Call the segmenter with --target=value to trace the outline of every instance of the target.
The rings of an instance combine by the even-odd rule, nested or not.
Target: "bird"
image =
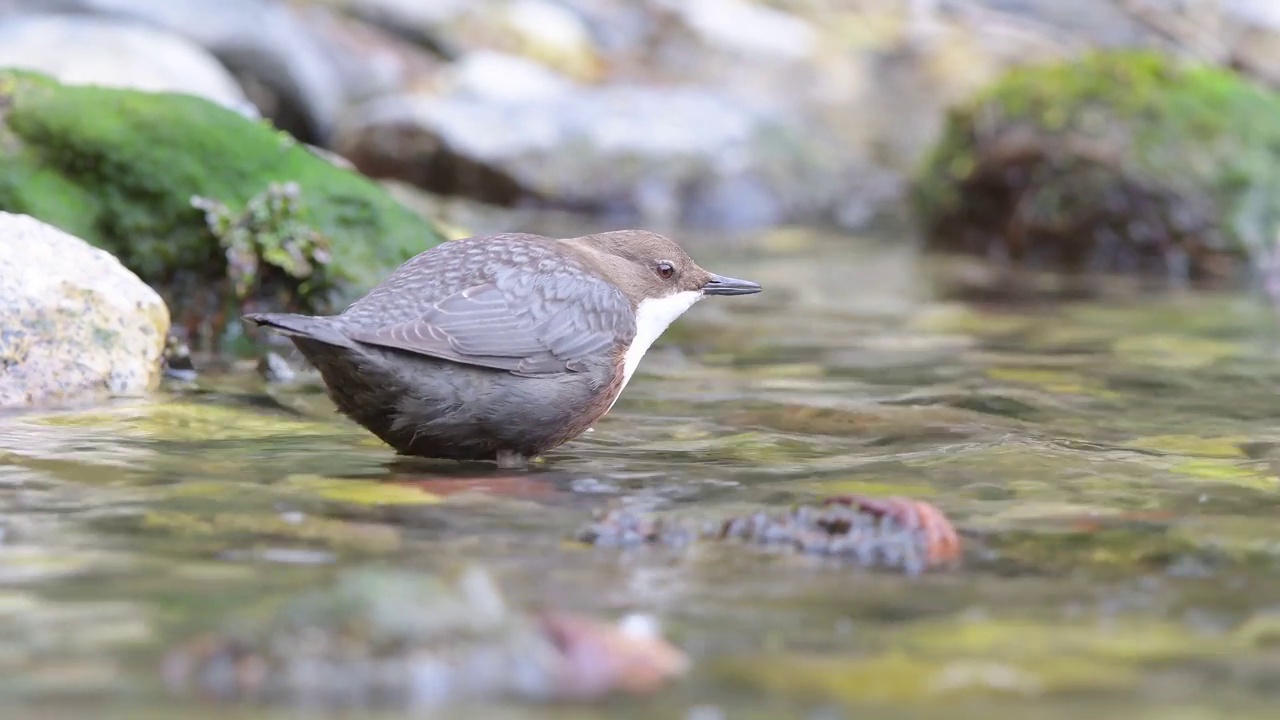
[[[703,270],[672,238],[634,228],[560,239],[525,232],[481,235],[447,241],[414,256],[337,315],[317,316],[287,313],[249,313],[243,320],[287,336],[318,372],[337,410],[382,440],[400,455],[469,462],[493,462],[503,469],[523,468],[543,454],[581,435],[612,408],[647,351],[670,325],[703,297],[759,294],[761,285]]]

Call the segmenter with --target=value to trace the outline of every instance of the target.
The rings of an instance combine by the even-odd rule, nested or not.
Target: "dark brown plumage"
[[[247,320],[285,333],[318,369],[337,408],[403,454],[460,460],[497,460],[502,466],[516,466],[581,434],[611,407],[644,351],[668,323],[704,294],[743,294],[760,291],[755,284],[714,275],[700,268],[673,241],[653,233],[631,230],[560,240],[529,234],[481,236],[447,242],[414,257],[338,316],[322,317],[270,313],[246,315]]]

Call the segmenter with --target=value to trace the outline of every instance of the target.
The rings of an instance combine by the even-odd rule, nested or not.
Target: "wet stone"
[[[171,335],[166,340],[166,344],[162,355],[164,376],[172,380],[182,382],[194,382],[198,377],[198,372],[192,359],[189,345]]]
[[[577,540],[598,547],[627,548],[647,545],[683,549],[698,541],[733,541],[765,548],[836,559],[862,567],[897,570],[909,574],[917,574],[954,558],[940,551],[933,527],[889,512],[873,512],[854,504],[830,503],[820,506],[801,506],[779,511],[762,511],[713,520],[641,513],[625,508],[605,510],[577,533]],[[948,525],[946,531],[955,535]]]
[[[270,613],[238,612],[221,631],[194,637],[172,649],[163,662],[162,673],[170,691],[222,701],[305,707],[425,708],[501,697],[533,701],[583,700],[619,693],[641,694],[654,691],[687,669],[686,656],[659,636],[651,623],[627,617],[617,624],[556,612],[529,614],[510,606],[486,571],[472,567],[455,578],[371,569],[343,573],[336,584],[281,601]]]

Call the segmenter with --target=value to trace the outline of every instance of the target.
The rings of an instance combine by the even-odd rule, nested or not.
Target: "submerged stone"
[[[656,545],[679,549],[700,541],[734,541],[784,551],[839,559],[856,565],[899,570],[911,574],[953,563],[959,558],[960,546],[955,530],[941,513],[925,502],[892,498],[881,500],[854,496],[832,499],[820,506],[799,506],[782,511],[765,511],[714,519],[642,514],[623,508],[609,509],[577,533],[577,540],[599,547],[626,547]]]
[[[169,688],[228,700],[314,707],[372,707],[425,708],[472,700],[507,697],[549,701],[594,699],[613,692],[650,693],[687,669],[687,659],[640,620],[613,624],[557,613],[530,615],[510,607],[487,573],[471,568],[456,579],[369,568],[343,573],[334,585],[277,603],[274,607],[236,614],[221,633],[196,638],[172,650],[162,668]]]

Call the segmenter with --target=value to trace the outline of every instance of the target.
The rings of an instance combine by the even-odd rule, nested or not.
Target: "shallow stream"
[[[554,707],[504,701],[438,716],[512,718],[1079,718],[1272,718],[1280,695],[1280,347],[1273,311],[1244,295],[1166,294],[1012,307],[949,300],[934,271],[900,243],[780,232],[730,249],[689,243],[702,265],[765,285],[761,296],[704,300],[658,342],[610,416],[526,475],[401,461],[361,429],[337,417],[315,385],[266,386],[248,364],[143,398],[0,417],[0,715],[6,717],[255,718],[303,716],[293,709],[222,705],[166,694],[157,668],[166,649],[266,599],[324,585],[340,570],[364,566],[448,572],[467,564],[487,568],[516,607],[550,607],[612,618],[631,611],[651,614],[694,662],[689,677],[649,699]],[[571,541],[574,532],[606,503],[715,512],[787,505],[847,492],[918,497],[941,507],[966,537],[962,567],[913,577],[812,558],[711,543],[683,551],[591,549]]]

